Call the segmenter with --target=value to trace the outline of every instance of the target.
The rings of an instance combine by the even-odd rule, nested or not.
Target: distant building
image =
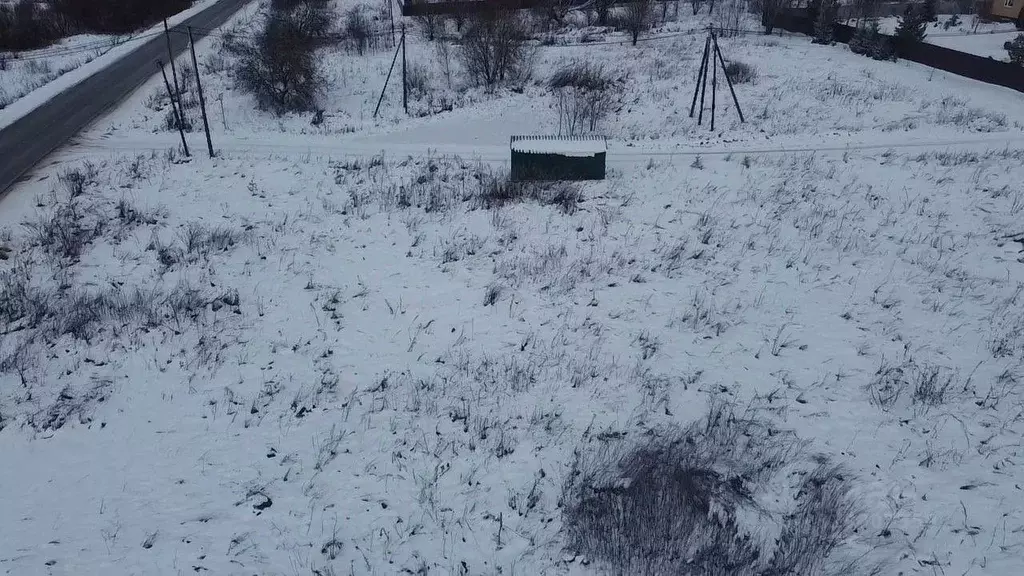
[[[1021,15],[1021,7],[1024,6],[1024,0],[991,0],[988,7],[989,15],[992,19],[1003,20],[1019,20]]]

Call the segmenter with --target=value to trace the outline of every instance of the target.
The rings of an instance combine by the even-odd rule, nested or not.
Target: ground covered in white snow
[[[694,421],[681,443],[713,437],[737,451],[698,479],[743,469],[707,505],[763,552],[750,561],[767,568],[787,556],[791,518],[806,518],[807,494],[842,481],[844,529],[827,561],[796,573],[1013,574],[1024,568],[1021,435],[1024,431],[1024,203],[1019,94],[900,63],[877,62],[797,37],[723,38],[725,56],[754,66],[757,78],[736,88],[749,120],[741,125],[723,88],[715,134],[687,117],[702,37],[682,34],[634,47],[618,44],[539,48],[535,79],[511,90],[451,89],[425,39],[410,40],[411,59],[427,68],[435,100],[450,93],[452,110],[431,114],[431,95],[416,96],[414,120],[400,115],[400,91],[388,94],[380,121],[370,116],[391,55],[326,49],[323,60],[334,82],[323,100],[325,123],[312,127],[310,114],[276,118],[234,88],[216,37],[201,43],[219,158],[206,159],[200,132],[189,133],[193,159],[178,153],[153,82],[4,200],[0,367],[0,574],[601,574],[609,559],[580,553],[578,488],[610,454],[668,437]],[[502,179],[511,134],[557,132],[559,120],[544,80],[571,58],[609,63],[625,88],[601,130],[610,140],[608,180],[518,189]],[[631,476],[604,485],[605,494],[630,494]],[[728,515],[731,496],[747,503]]]

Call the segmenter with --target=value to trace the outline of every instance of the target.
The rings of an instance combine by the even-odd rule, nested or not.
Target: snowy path
[[[928,136],[910,137],[896,133],[890,138],[880,138],[876,135],[843,137],[830,136],[811,141],[804,138],[781,139],[701,146],[692,142],[671,144],[655,147],[649,145],[635,146],[629,143],[608,140],[608,163],[614,165],[629,165],[646,162],[653,158],[664,161],[675,157],[716,156],[743,154],[834,153],[852,151],[883,151],[891,149],[994,149],[1024,145],[1024,133],[1000,133],[964,135],[959,138],[944,138]],[[456,155],[491,163],[508,163],[509,157],[508,136],[499,133],[476,143],[453,141],[422,142],[407,133],[354,137],[348,136],[334,137],[276,134],[264,136],[258,139],[216,136],[215,147],[219,152],[294,157],[311,155],[333,157],[370,157],[383,153],[419,157],[431,155]],[[61,156],[68,158],[95,155],[98,150],[118,153],[147,152],[177,147],[179,139],[171,133],[122,137],[99,137],[85,136],[75,139]],[[197,141],[192,148],[203,153]],[[192,135],[193,141],[201,135]]]

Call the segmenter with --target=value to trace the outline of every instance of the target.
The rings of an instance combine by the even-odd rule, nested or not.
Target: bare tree
[[[877,17],[879,12],[881,0],[853,0],[851,7],[851,12],[854,18],[861,22],[872,19]],[[808,15],[814,20],[817,18],[817,13]],[[820,8],[820,0],[816,5]]]
[[[445,19],[441,14],[427,12],[414,17],[429,41],[434,41],[437,35],[443,32]],[[424,0],[414,0],[409,4],[425,4]]]
[[[351,45],[361,56],[368,50],[376,47],[378,38],[373,27],[373,24],[364,7],[360,5],[352,8],[347,11],[345,15],[345,34]]]
[[[451,46],[446,39],[443,39],[435,44],[435,53],[443,74],[446,80],[448,88],[452,89],[452,63]]]
[[[693,14],[694,15],[696,16],[699,12],[702,1],[703,0],[690,0],[691,5]]]
[[[615,0],[593,0],[593,9],[596,15],[598,26],[607,26],[609,23],[609,15]]]
[[[789,0],[754,0],[753,8],[760,14],[762,26],[766,35],[772,34],[778,18],[789,5]]]
[[[466,14],[462,11],[456,11],[451,17],[454,22],[456,26],[456,31],[461,34],[466,24],[467,20]]]
[[[745,0],[719,0],[721,5],[717,12],[712,12],[712,19],[721,36],[725,37],[736,36],[742,32],[741,25],[746,11],[747,5]],[[709,9],[713,10],[715,6],[714,1]]]
[[[240,85],[254,96],[261,107],[271,109],[277,113],[305,111],[315,108],[316,100],[323,88],[325,81],[319,69],[315,53],[321,30],[317,23],[323,22],[324,18],[311,18],[305,10],[312,9],[312,5],[301,10],[275,10],[268,14],[263,29],[252,41],[235,47],[240,51],[239,67],[235,75]]]
[[[627,5],[625,15],[623,22],[625,28],[629,33],[634,47],[637,44],[639,37],[651,27],[653,0],[637,0]]]
[[[602,65],[583,62],[571,62],[558,70],[547,83],[552,91],[559,114],[559,134],[574,136],[587,132],[593,132],[612,109],[619,91],[619,83]]]
[[[475,18],[466,30],[461,47],[460,57],[470,78],[476,83],[490,87],[509,81],[527,78],[532,70],[532,56],[526,42],[526,27],[519,15],[513,11],[498,10],[482,13]]]
[[[538,14],[543,18],[555,25],[561,27],[565,25],[566,19],[572,7],[571,0],[544,0],[537,9]]]

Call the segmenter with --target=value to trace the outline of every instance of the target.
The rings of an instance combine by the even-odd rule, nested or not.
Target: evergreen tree
[[[927,22],[936,22],[938,19],[937,8],[938,10],[937,1],[939,0],[924,0],[921,9],[922,18]]]
[[[851,39],[848,44],[849,48],[853,53],[862,55],[869,54],[870,50],[869,34],[867,26],[862,23],[857,26],[857,27]]]
[[[813,23],[817,21],[818,16],[823,0],[808,0],[806,7],[806,14],[809,21]]]
[[[831,44],[833,41],[834,24],[838,13],[838,3],[834,0],[822,0],[814,24],[813,44]]]
[[[1020,34],[1013,40],[1005,43],[1004,47],[1007,51],[1011,62],[1018,65],[1024,65],[1024,34]]]
[[[910,43],[918,43],[923,41],[926,35],[926,29],[927,21],[924,16],[922,10],[916,6],[911,4],[906,7],[899,20],[895,33],[895,37],[901,46]]]
[[[848,45],[852,52],[870,57],[877,60],[888,60],[893,59],[894,55],[891,38],[881,33],[877,21],[872,20],[866,24],[862,23],[857,28]]]

